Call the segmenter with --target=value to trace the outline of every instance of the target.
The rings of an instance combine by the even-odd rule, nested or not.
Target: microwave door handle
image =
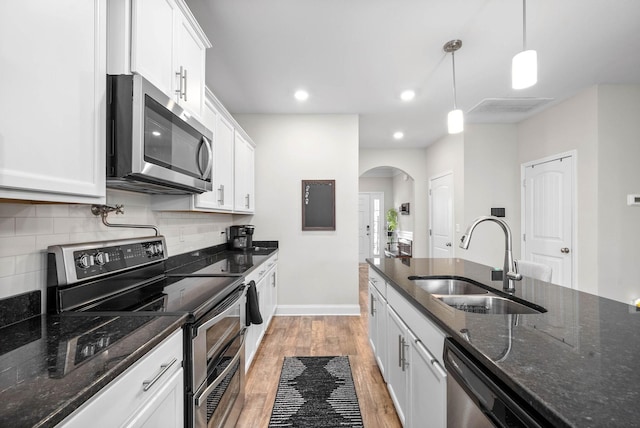
[[[213,152],[210,144],[206,137],[202,137],[198,150],[197,158],[199,159],[201,151],[203,146],[206,147],[208,154],[208,160],[207,165],[204,171],[202,169],[199,162],[197,162],[197,166],[202,176],[205,180],[211,171],[213,164]]]

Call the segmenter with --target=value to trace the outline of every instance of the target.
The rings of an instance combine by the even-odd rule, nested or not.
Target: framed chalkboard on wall
[[[329,231],[336,230],[335,219],[335,180],[302,180],[302,231],[322,230]]]

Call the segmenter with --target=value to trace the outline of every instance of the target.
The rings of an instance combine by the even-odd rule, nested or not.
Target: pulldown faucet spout
[[[461,239],[460,248],[464,249],[468,249],[472,234],[477,225],[483,222],[488,221],[494,222],[500,226],[504,232],[505,236],[505,254],[503,268],[503,289],[510,292],[515,291],[515,281],[518,281],[522,279],[522,275],[517,272],[517,267],[514,261],[512,251],[512,236],[511,231],[507,223],[499,218],[491,216],[482,216],[475,219],[469,226]]]

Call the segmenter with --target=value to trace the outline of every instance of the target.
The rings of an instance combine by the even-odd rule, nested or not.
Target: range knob
[[[77,258],[76,263],[79,268],[85,269],[90,267],[92,263],[91,262],[91,258],[88,254],[84,253]]]
[[[94,255],[94,258],[95,264],[101,266],[108,262],[108,256],[106,253],[99,251]]]

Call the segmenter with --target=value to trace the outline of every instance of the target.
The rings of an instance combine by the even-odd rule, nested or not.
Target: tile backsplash
[[[92,214],[90,205],[54,204],[37,204],[0,202],[0,299],[35,290],[41,290],[45,296],[46,278],[46,252],[49,245],[135,237],[153,235],[153,230],[126,228],[109,228],[103,225],[100,217]],[[124,204],[124,214],[110,213],[108,223],[121,224],[154,224],[166,239],[168,255],[170,256],[226,242],[225,229],[233,223],[233,215],[227,214],[152,211],[149,207],[151,199],[149,195],[117,191],[108,191],[107,200],[108,205]]]

